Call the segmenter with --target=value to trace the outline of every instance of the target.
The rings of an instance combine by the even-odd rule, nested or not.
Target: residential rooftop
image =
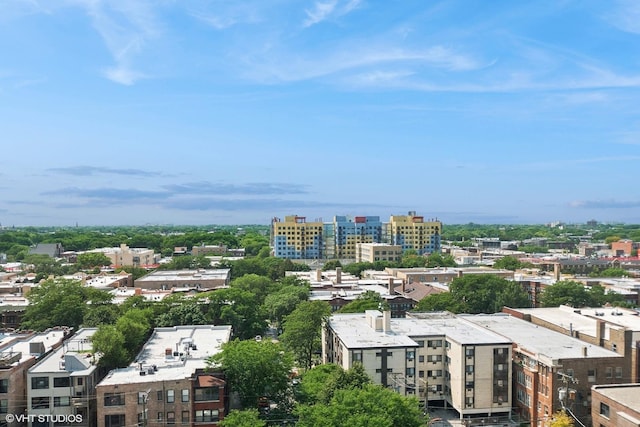
[[[29,369],[29,374],[43,373],[71,372],[71,376],[82,376],[87,375],[93,370],[97,368],[96,364],[97,360],[92,348],[91,338],[98,328],[83,328],[66,341],[59,347]]]
[[[134,361],[129,367],[112,370],[97,386],[123,384],[142,383],[159,381],[178,380],[188,378],[198,369],[203,369],[207,366],[206,362],[209,357],[221,351],[221,346],[230,340],[231,332],[231,326],[195,325],[156,328]]]
[[[15,366],[23,363],[30,359],[39,357],[48,352],[61,343],[70,330],[67,328],[57,328],[53,329],[49,329],[43,332],[35,334],[14,334],[4,335],[0,340],[0,369]]]
[[[500,334],[511,340],[521,348],[535,354],[545,356],[552,360],[587,358],[605,358],[624,357],[617,353],[598,346],[588,344],[578,339],[514,317],[507,314],[497,313],[495,314],[460,315],[460,317],[496,333]]]
[[[504,344],[510,344],[511,340],[503,336],[472,323],[468,322],[457,316],[448,312],[428,312],[430,313],[411,312],[406,319],[392,319],[391,324],[392,330],[414,337],[440,335],[445,335],[452,340],[462,345],[471,344],[477,345]]]
[[[599,385],[594,386],[591,388],[604,396],[620,404],[638,411],[640,407],[640,384],[636,383],[631,384],[621,384]]]

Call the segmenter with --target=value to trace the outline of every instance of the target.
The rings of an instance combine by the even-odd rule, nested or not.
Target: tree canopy
[[[281,337],[283,343],[293,354],[301,367],[307,369],[311,368],[314,353],[321,351],[321,337],[322,325],[324,321],[331,313],[331,308],[327,302],[323,301],[303,301],[285,318],[283,326],[284,331]]]
[[[527,294],[518,283],[510,281],[493,274],[468,274],[453,280],[449,286],[449,293],[436,294],[425,297],[416,305],[416,311],[435,311],[446,310],[456,313],[464,313],[475,314],[500,312],[504,306],[518,308],[529,307],[530,303]]]
[[[556,307],[560,305],[568,305],[574,307],[600,307],[608,303],[615,305],[622,305],[624,302],[624,297],[619,294],[611,292],[607,293],[603,287],[599,285],[592,286],[588,289],[583,283],[567,280],[565,281],[559,281],[552,285],[548,286],[544,289],[540,299],[542,306],[547,307]]]
[[[386,309],[388,305],[378,292],[368,290],[361,294],[354,300],[350,302],[341,308],[337,313],[362,313],[368,310],[377,310],[381,308]]]
[[[238,392],[243,408],[253,408],[257,407],[259,399],[263,397],[276,402],[283,402],[287,394],[289,378],[293,365],[293,359],[280,343],[264,340],[260,341],[250,340],[234,340],[222,345],[222,351],[212,356],[208,360],[209,366],[217,366],[223,370],[232,389]]]

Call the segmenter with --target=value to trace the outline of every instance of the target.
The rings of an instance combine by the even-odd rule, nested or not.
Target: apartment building
[[[347,369],[359,362],[375,383],[392,388],[402,395],[414,395],[428,406],[448,406],[458,411],[461,420],[484,418],[508,419],[511,406],[511,342],[506,338],[460,319],[449,313],[420,313],[418,317],[391,319],[391,313],[369,310],[363,314],[333,314],[325,325],[322,338],[324,363],[335,363]]]
[[[3,336],[0,342],[0,425],[7,425],[6,414],[26,414],[28,409],[27,402],[27,370],[33,366],[37,361],[62,344],[63,340],[70,334],[69,328],[55,328],[39,333],[11,334]],[[23,426],[27,423],[17,422],[13,425]]]
[[[521,419],[535,425],[543,425],[554,412],[565,408],[583,423],[589,425],[591,421],[591,385],[621,383],[629,374],[624,365],[624,357],[618,353],[593,345],[589,345],[577,339],[531,323],[503,313],[488,315],[459,315],[463,318],[489,331],[502,335],[513,342],[513,371],[514,407]]]
[[[356,245],[360,243],[384,243],[400,247],[402,251],[412,249],[421,255],[441,251],[440,237],[442,226],[441,222],[436,220],[425,221],[423,216],[417,216],[414,211],[405,216],[390,216],[390,223],[383,223],[378,216],[334,216],[332,222],[324,223],[320,220],[308,223],[305,217],[294,215],[285,217],[284,221],[278,218],[273,218],[271,224],[271,246],[275,257],[297,259],[336,259],[355,260],[357,253]]]
[[[77,416],[72,425],[80,427],[92,427],[96,425],[96,404],[94,388],[100,379],[100,372],[97,366],[98,356],[93,352],[91,338],[98,328],[82,328],[59,347],[40,360],[27,371],[27,413],[34,417],[41,415],[62,417]],[[41,427],[53,425],[50,417],[43,422],[33,417],[29,422],[28,426]]]
[[[602,385],[597,385],[592,387],[592,418],[594,426],[605,427],[640,427],[640,383],[634,383],[632,384]]]
[[[404,251],[409,250],[414,250],[421,255],[441,251],[441,239],[442,223],[434,219],[425,221],[423,216],[418,216],[415,211],[411,211],[406,215],[392,215],[388,224],[389,243],[396,245],[400,245]]]
[[[273,218],[271,225],[271,244],[273,251],[274,257],[293,259],[323,259],[323,234],[324,226],[321,221],[307,222],[305,217],[292,215],[285,217],[284,222],[277,218]]]
[[[333,251],[329,250],[328,253],[333,252],[332,258],[339,259],[356,259],[356,245],[362,243],[377,243],[382,242],[383,225],[378,216],[334,216],[332,225],[333,231],[333,239],[327,239],[327,242],[333,243]]]
[[[510,280],[514,280],[514,272],[509,270],[501,269],[495,269],[488,267],[449,267],[427,268],[415,267],[417,268],[386,268],[385,271],[394,277],[403,280],[407,285],[415,282],[428,283],[442,283],[446,284],[450,283],[455,279],[467,275],[489,274],[494,275]]]
[[[95,252],[102,253],[110,259],[113,267],[116,268],[123,266],[149,267],[156,266],[160,259],[160,254],[155,254],[153,250],[145,248],[130,248],[124,243],[119,247],[94,249],[86,252]]]
[[[97,402],[97,427],[123,427],[135,425],[153,426],[182,425],[209,427],[217,426],[219,421],[223,419],[228,409],[226,382],[221,374],[207,371],[206,359],[220,351],[223,344],[229,341],[231,334],[231,326],[189,325],[160,328],[156,328],[144,346],[133,364],[126,368],[113,370],[96,386]]]
[[[400,262],[402,257],[402,247],[399,245],[391,245],[384,243],[356,243],[356,251],[355,258],[356,262],[366,262],[373,263],[379,261]]]
[[[134,281],[134,287],[146,290],[185,290],[204,291],[211,290],[228,286],[230,282],[230,269],[199,269],[197,270],[156,270]]]
[[[574,337],[592,345],[602,347],[615,352],[624,358],[622,365],[625,373],[624,382],[640,382],[640,317],[638,311],[620,308],[575,308],[567,306],[524,309],[503,308],[504,312],[532,323]]]
[[[226,245],[206,245],[202,244],[202,245],[192,247],[191,254],[194,256],[205,255],[224,255],[227,253],[228,249]]]

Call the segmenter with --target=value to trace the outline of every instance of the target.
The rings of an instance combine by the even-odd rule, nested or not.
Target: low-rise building
[[[13,334],[5,335],[0,343],[0,424],[5,421],[6,414],[23,414],[28,413],[26,373],[38,360],[62,344],[63,340],[68,337],[70,330],[66,328],[54,328],[41,333]],[[11,425],[25,425],[25,423],[17,422]]]
[[[356,243],[356,256],[355,258],[356,262],[368,262],[373,263],[379,261],[399,262],[402,257],[402,247],[399,245],[391,245],[383,243]]]
[[[220,351],[223,344],[229,341],[231,334],[231,326],[192,325],[160,328],[156,328],[138,355],[135,362],[127,368],[112,370],[96,387],[98,408],[97,427],[124,427],[133,425],[164,426],[169,424],[205,426],[216,426],[228,411],[226,383],[222,374],[206,371],[206,362],[209,357]]]
[[[481,327],[510,339],[513,343],[513,371],[514,407],[523,421],[527,421],[534,425],[541,425],[556,411],[566,408],[584,424],[590,424],[591,420],[590,394],[592,385],[607,383],[622,383],[629,375],[628,366],[625,370],[623,355],[595,345],[589,345],[577,339],[534,324],[503,313],[488,315],[461,315],[461,317]]]
[[[509,418],[511,404],[511,340],[448,313],[420,313],[418,317],[391,319],[391,313],[369,310],[363,314],[334,314],[323,327],[323,363],[337,363],[346,370],[359,362],[375,383],[392,388],[402,395],[415,395],[427,406],[448,406],[458,411],[461,420],[483,418]]]
[[[198,291],[206,291],[225,287],[229,285],[230,281],[230,269],[200,269],[196,270],[157,270],[134,281],[134,287],[150,290],[169,290],[188,289]]]
[[[86,252],[95,252],[102,253],[110,259],[113,267],[132,266],[144,268],[157,266],[160,258],[160,254],[155,254],[152,249],[142,248],[130,248],[124,243],[119,247],[94,249]]]
[[[41,415],[51,417],[74,417],[72,425],[80,427],[92,427],[96,425],[96,403],[94,389],[100,378],[100,371],[97,366],[98,356],[93,350],[91,338],[98,328],[84,328],[65,341],[62,345],[31,367],[27,373],[27,414],[34,417]],[[29,426],[50,426],[49,419],[44,423],[35,418],[29,422]]]
[[[605,427],[640,427],[640,383],[633,383],[631,384],[603,385],[596,385],[592,387],[591,398],[592,396],[592,417],[594,426]]]
[[[227,245],[203,245],[197,246],[193,246],[191,252],[192,256],[207,255],[225,255],[227,252]]]

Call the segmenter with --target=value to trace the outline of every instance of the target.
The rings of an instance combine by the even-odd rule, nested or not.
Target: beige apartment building
[[[405,215],[392,215],[389,222],[386,226],[387,241],[394,245],[400,245],[403,251],[410,250],[415,250],[418,254],[422,255],[440,251],[441,247],[441,241],[442,223],[435,219],[425,221],[424,217],[416,215],[416,212],[412,211]]]
[[[336,363],[347,369],[360,362],[375,383],[392,388],[402,395],[415,395],[427,406],[448,406],[458,411],[461,420],[509,419],[511,404],[511,341],[501,336],[448,313],[418,313],[419,317],[391,318],[391,313],[370,310],[363,314],[334,314],[323,327],[323,363]]]
[[[377,261],[382,261],[399,262],[402,257],[402,247],[399,245],[391,245],[383,243],[356,243],[356,262],[368,262],[373,263]]]
[[[86,252],[97,252],[102,253],[110,259],[113,267],[116,268],[123,266],[150,267],[157,265],[161,255],[156,255],[153,250],[145,248],[130,248],[124,243],[119,246],[121,247],[107,248],[99,248]]]
[[[593,386],[591,394],[592,400],[592,412],[593,426],[604,427],[640,427],[640,383],[633,383],[631,384],[603,385]]]

